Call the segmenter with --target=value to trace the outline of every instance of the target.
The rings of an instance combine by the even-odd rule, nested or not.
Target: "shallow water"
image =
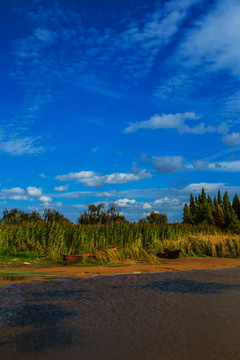
[[[29,282],[37,280],[40,281],[53,280],[57,280],[61,277],[50,274],[46,272],[36,272],[21,270],[8,270],[8,271],[0,269],[0,287],[8,284],[12,282]]]
[[[26,283],[10,285],[0,288],[1,305],[0,310],[0,351],[1,359],[52,360],[56,359],[113,360],[143,360],[172,359],[176,360],[215,359],[238,359],[240,350],[239,334],[240,330],[240,268],[232,269],[124,275],[118,275],[106,277],[97,276],[90,278],[63,278],[56,281]]]

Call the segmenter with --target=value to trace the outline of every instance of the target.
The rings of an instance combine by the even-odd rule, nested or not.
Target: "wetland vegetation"
[[[94,205],[89,205],[88,210],[80,216],[76,224],[54,210],[46,209],[41,217],[36,211],[30,214],[18,209],[5,210],[1,219],[0,232],[0,261],[4,263],[10,261],[17,264],[22,263],[40,263],[44,261],[53,261],[62,262],[62,254],[78,254],[82,255],[79,262],[85,264],[115,264],[136,262],[147,263],[157,263],[161,260],[158,255],[162,246],[171,250],[181,249],[183,256],[240,257],[240,202],[236,194],[231,203],[226,192],[222,197],[220,193],[213,199],[205,194],[204,188],[197,198],[191,194],[189,204],[185,204],[183,212],[183,222],[169,223],[165,214],[151,213],[146,218],[134,223],[127,222],[113,203],[106,209],[104,204]],[[108,249],[120,246],[119,251],[108,251]],[[90,258],[83,255],[87,253],[91,253]]]

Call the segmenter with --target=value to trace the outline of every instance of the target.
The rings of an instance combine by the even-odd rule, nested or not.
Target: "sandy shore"
[[[227,258],[181,258],[177,259],[164,259],[162,264],[148,265],[138,264],[115,266],[78,266],[70,265],[55,267],[34,267],[30,265],[15,267],[0,265],[0,269],[7,271],[10,270],[23,270],[35,273],[46,273],[49,275],[69,277],[67,276],[76,277],[90,277],[94,275],[102,275],[102,276],[118,274],[128,274],[140,272],[144,272],[148,273],[155,272],[180,271],[197,270],[222,269],[227,268],[232,268],[240,266],[240,258],[235,259]],[[42,280],[42,278],[35,276],[33,277],[29,276],[29,278],[11,281],[5,280],[0,278],[0,286],[16,282],[16,283],[34,280]]]

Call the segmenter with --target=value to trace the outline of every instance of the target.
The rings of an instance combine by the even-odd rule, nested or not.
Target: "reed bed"
[[[119,222],[102,225],[77,225],[70,223],[60,223],[39,221],[35,223],[23,223],[16,225],[4,225],[0,226],[0,249],[6,254],[13,252],[34,252],[42,256],[57,260],[62,258],[62,254],[79,254],[94,253],[93,257],[97,262],[104,263],[108,262],[113,263],[128,261],[154,262],[158,261],[157,254],[162,247],[166,247],[172,250],[177,249],[181,249],[184,256],[202,256],[235,257],[240,256],[240,236],[238,235],[225,232],[214,226],[206,225],[192,225],[179,223],[162,225],[143,223],[137,223]],[[106,250],[120,245],[120,250],[112,252]],[[93,261],[82,257],[84,262]]]

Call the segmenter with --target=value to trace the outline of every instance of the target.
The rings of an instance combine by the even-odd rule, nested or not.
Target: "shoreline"
[[[68,264],[64,266],[40,267],[29,265],[21,266],[23,265],[18,266],[0,265],[1,273],[5,273],[5,274],[13,272],[22,271],[21,279],[12,280],[0,278],[0,286],[24,282],[40,281],[47,280],[47,276],[66,277],[77,277],[84,278],[96,275],[106,276],[111,275],[124,274],[153,273],[173,271],[207,270],[215,269],[219,269],[240,267],[240,258],[179,258],[177,259],[164,259],[161,264],[127,264],[104,266],[101,265],[97,266],[85,266],[81,265],[79,266]],[[40,272],[42,275],[37,276]],[[45,279],[43,274],[45,274]]]

